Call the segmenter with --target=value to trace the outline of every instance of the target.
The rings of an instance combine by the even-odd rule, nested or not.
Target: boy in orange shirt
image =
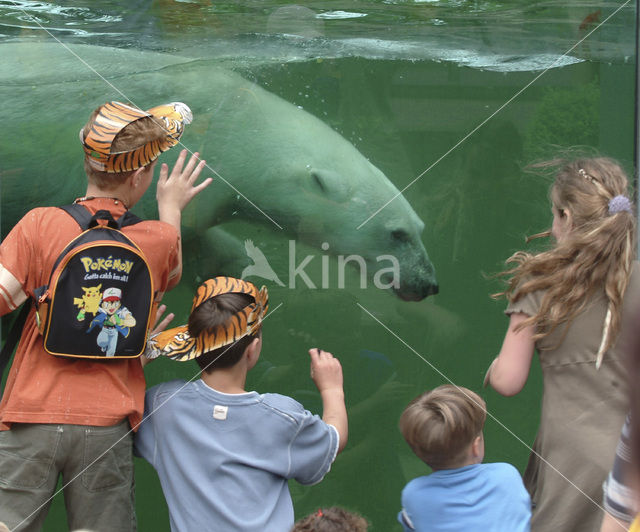
[[[50,355],[44,349],[32,309],[25,324],[0,404],[0,519],[12,530],[40,530],[60,475],[62,476],[69,529],[129,531],[136,529],[133,493],[132,428],[141,421],[144,405],[145,379],[139,359],[101,360],[63,358]],[[116,220],[140,200],[152,181],[157,157],[178,142],[185,124],[191,122],[191,112],[186,105],[178,102],[143,111],[118,102],[109,102],[95,110],[79,135],[85,152],[85,167],[88,183],[85,195],[75,200],[92,214],[107,209]],[[34,289],[47,284],[55,261],[67,244],[81,232],[78,222],[58,207],[35,208],[25,215],[0,244],[0,316],[9,313],[34,295]],[[170,175],[166,164],[162,165],[156,193],[160,221],[144,221],[122,228],[122,232],[141,249],[145,256],[153,279],[155,302],[159,302],[165,292],[176,285],[181,275],[180,225],[182,211],[192,198],[211,182],[210,178],[194,186],[205,163],[195,153],[184,166],[187,151],[183,149]]]

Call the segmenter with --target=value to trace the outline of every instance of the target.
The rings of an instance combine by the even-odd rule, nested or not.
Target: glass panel
[[[620,160],[630,173],[634,167],[635,3],[586,1],[571,6],[555,1],[530,2],[385,0],[336,3],[313,1],[298,6],[274,1],[209,2],[192,0],[82,3],[78,0],[58,4],[26,1],[0,3],[3,21],[0,93],[7,119],[0,146],[2,156],[1,207],[3,237],[32,206],[66,204],[85,192],[85,180],[77,135],[92,109],[109,99],[130,101],[144,109],[177,99],[191,106],[195,118],[181,142],[206,158],[214,183],[184,214],[184,274],[180,286],[164,298],[179,324],[187,319],[194,288],[205,278],[220,273],[238,275],[269,288],[271,312],[264,325],[264,345],[260,363],[250,372],[246,388],[289,395],[321,415],[321,400],[309,376],[308,348],[323,347],[342,360],[350,422],[349,444],[321,484],[309,488],[290,482],[297,518],[334,503],[363,513],[379,531],[394,529],[403,485],[429,469],[414,456],[397,429],[399,415],[410,400],[425,390],[450,381],[483,394],[491,415],[485,427],[486,461],[508,461],[523,471],[538,425],[541,382],[537,363],[523,392],[510,400],[482,388],[483,374],[499,349],[506,326],[503,303],[489,299],[502,285],[493,277],[511,253],[524,247],[524,237],[550,227],[548,182],[522,171],[529,162],[555,156],[559,150],[580,144]],[[137,466],[137,506],[140,531],[166,529],[168,516],[158,481],[151,467],[139,459]],[[158,360],[147,368],[148,384],[197,377],[197,365]],[[62,497],[55,497],[45,530],[59,530],[65,521]],[[133,211],[148,217],[156,216],[152,189]],[[172,165],[178,154],[173,149],[160,160]]]

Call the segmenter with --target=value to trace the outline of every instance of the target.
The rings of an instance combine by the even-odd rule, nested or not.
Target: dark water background
[[[308,375],[308,347],[321,346],[338,355],[343,363],[350,424],[350,443],[321,485],[307,488],[291,483],[297,518],[323,506],[338,504],[363,513],[378,531],[395,530],[401,490],[407,481],[428,471],[412,454],[396,428],[402,408],[421,391],[451,381],[482,393],[491,415],[486,424],[486,461],[509,461],[523,471],[538,424],[541,383],[537,364],[523,392],[510,399],[482,389],[483,374],[498,350],[507,324],[502,303],[488,298],[501,284],[487,276],[500,270],[503,259],[524,246],[524,236],[544,229],[551,223],[547,196],[548,180],[522,171],[526,164],[575,145],[617,158],[632,172],[634,101],[634,3],[629,3],[591,35],[587,35],[625,2],[566,2],[396,1],[306,2],[303,7],[279,2],[131,1],[50,3],[0,0],[0,51],[2,42],[38,42],[54,48],[62,42],[154,51],[206,60],[235,71],[323,120],[347,139],[402,189],[428,168],[432,168],[403,193],[426,227],[422,239],[437,272],[441,293],[420,302],[405,302],[372,286],[361,290],[357,271],[347,272],[346,289],[337,289],[337,261],[325,251],[296,243],[299,256],[316,255],[306,271],[318,286],[327,267],[330,288],[310,289],[300,282],[295,289],[268,283],[272,309],[283,303],[266,321],[261,364],[249,375],[248,388],[289,394],[313,411],[321,414],[321,401]],[[30,95],[28,86],[15,81],[30,68],[15,57],[2,56],[0,91],[9,101],[2,151],[0,191],[2,234],[33,203],[57,204],[62,188],[74,197],[84,192],[79,149],[73,162],[46,155],[51,131],[40,140],[39,100]],[[137,505],[140,531],[168,530],[168,516],[153,468],[140,460],[136,464]],[[266,255],[275,271],[285,279],[289,260],[289,239],[270,227],[239,220],[225,227],[240,239],[251,238]],[[196,376],[196,367],[161,360],[147,368],[148,383]],[[195,279],[188,279],[164,300],[185,320]],[[61,80],[73,85],[76,81],[52,64],[50,76],[32,87],[39,96]],[[62,496],[54,500],[45,531],[65,529]],[[92,106],[62,99],[80,127]],[[56,141],[75,151],[78,138],[70,134]],[[22,108],[20,124],[11,125],[12,105]],[[200,257],[185,249],[185,259],[198,269]],[[197,131],[185,134],[185,144],[197,143]],[[24,118],[24,107],[32,106],[32,122]],[[177,153],[168,153],[162,160],[173,163]],[[105,84],[104,99],[116,97]],[[146,65],[128,67],[144,73]]]

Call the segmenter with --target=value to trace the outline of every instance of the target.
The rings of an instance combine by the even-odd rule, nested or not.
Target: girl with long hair
[[[628,327],[627,318],[640,294],[640,271],[635,261],[636,221],[628,191],[628,179],[619,164],[608,158],[582,158],[571,161],[552,161],[545,166],[558,168],[550,195],[553,217],[552,229],[535,237],[550,236],[556,241],[549,249],[534,254],[519,251],[506,261],[513,266],[503,273],[509,277],[507,288],[500,295],[508,299],[507,314],[510,320],[501,350],[489,369],[486,379],[496,391],[505,396],[517,395],[527,381],[534,352],[538,352],[544,383],[540,424],[524,478],[533,502],[532,531],[586,532],[600,530],[602,485],[612,464],[616,444],[628,406],[628,389],[625,367],[622,329]]]

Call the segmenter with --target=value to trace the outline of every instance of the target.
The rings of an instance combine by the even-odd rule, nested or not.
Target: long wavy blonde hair
[[[614,208],[617,202],[626,203],[619,198],[609,205],[616,196],[628,196],[628,180],[623,169],[613,160],[606,158],[584,158],[571,161],[555,160],[543,164],[558,169],[550,194],[552,205],[561,213],[570,212],[572,221],[571,229],[551,249],[535,254],[519,251],[505,262],[516,266],[501,273],[510,276],[507,289],[496,296],[506,296],[511,303],[534,291],[545,290],[538,313],[520,324],[519,329],[535,325],[534,340],[544,338],[562,324],[569,323],[584,309],[591,297],[602,289],[609,301],[596,363],[599,368],[604,353],[614,344],[621,325],[622,303],[631,272],[636,242],[636,222],[634,212]],[[551,236],[551,230],[528,238]]]

